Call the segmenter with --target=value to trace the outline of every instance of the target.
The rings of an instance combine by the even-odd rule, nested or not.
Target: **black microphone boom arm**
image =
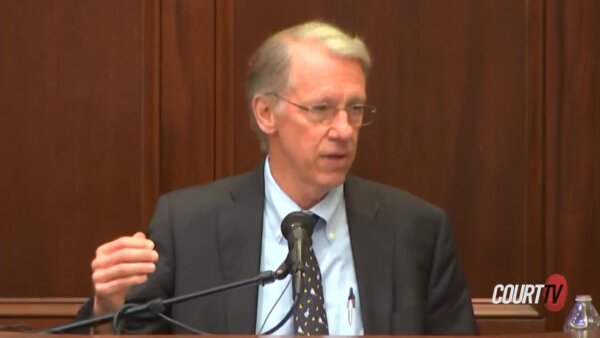
[[[260,272],[257,276],[247,279],[231,283],[205,290],[175,297],[164,300],[160,299],[156,299],[141,305],[136,305],[128,304],[128,308],[124,311],[120,311],[115,313],[94,317],[88,319],[82,320],[40,331],[39,333],[61,333],[98,324],[106,323],[112,321],[116,315],[124,317],[145,312],[157,313],[162,312],[165,306],[217,293],[250,285],[258,284],[263,285],[271,283],[278,279],[283,279],[288,273],[280,268],[275,271],[268,271]]]

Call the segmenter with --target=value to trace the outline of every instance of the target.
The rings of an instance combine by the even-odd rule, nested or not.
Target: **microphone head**
[[[283,236],[290,242],[299,239],[296,237],[306,235],[306,238],[310,240],[312,236],[313,231],[318,221],[318,216],[308,212],[302,211],[299,211],[288,214],[283,220],[281,226],[281,231]]]
[[[293,278],[294,299],[296,300],[302,289],[302,273],[305,268],[305,262],[307,262],[309,251],[312,244],[312,234],[319,217],[310,212],[293,212],[287,215],[283,220],[281,226],[281,232],[288,242],[289,252],[286,259],[280,268],[279,279],[283,278],[288,272],[292,274]]]

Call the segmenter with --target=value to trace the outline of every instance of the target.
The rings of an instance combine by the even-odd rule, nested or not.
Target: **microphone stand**
[[[119,318],[145,312],[149,312],[157,314],[163,311],[165,306],[217,293],[250,285],[258,284],[263,285],[271,283],[278,279],[283,279],[287,275],[289,270],[283,265],[275,271],[270,270],[259,273],[257,276],[205,290],[171,298],[165,300],[159,299],[153,300],[147,303],[139,305],[130,305],[123,308],[119,311],[114,313],[95,317],[43,330],[38,333],[61,333],[98,324],[109,322]]]

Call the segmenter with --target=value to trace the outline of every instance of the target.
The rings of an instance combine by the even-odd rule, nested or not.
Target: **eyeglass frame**
[[[367,113],[370,116],[374,116],[377,111],[377,107],[372,105],[364,104],[360,104],[348,104],[341,108],[331,106],[332,113],[329,117],[334,117],[339,111],[344,110],[348,116],[348,122],[352,121],[351,120],[351,116],[353,116],[351,112],[353,107],[359,106],[363,108],[362,117],[362,121]],[[319,104],[309,107],[302,105],[292,101],[281,95],[276,92],[269,92],[264,95],[268,95],[273,96],[279,100],[283,101],[304,111],[324,115],[314,108],[321,106],[326,106],[330,109],[329,105],[323,104]],[[370,125],[373,123],[373,117],[369,122],[356,125],[350,124],[354,127],[362,127]],[[323,119],[323,121],[312,121],[313,123],[322,124],[326,124],[322,122],[328,119]]]

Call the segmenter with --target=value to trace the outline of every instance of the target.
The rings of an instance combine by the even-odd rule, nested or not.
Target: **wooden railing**
[[[86,298],[0,298],[0,325],[12,324],[16,330],[27,327],[38,329],[63,324],[73,320],[75,315]],[[536,308],[530,305],[498,305],[492,304],[491,299],[474,298],[473,303],[475,315],[482,334],[500,334],[545,332],[545,319]]]

